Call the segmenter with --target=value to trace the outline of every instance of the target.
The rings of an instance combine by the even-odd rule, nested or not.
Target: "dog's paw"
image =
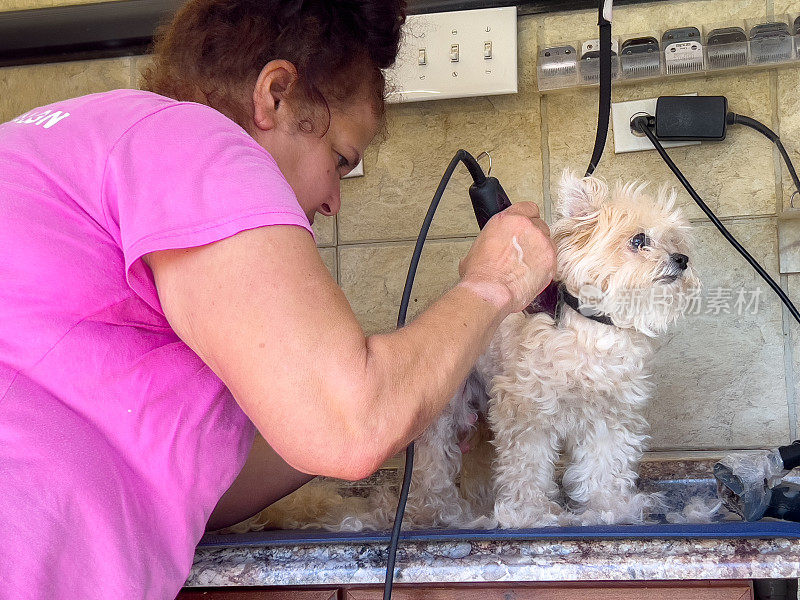
[[[545,502],[538,503],[534,506],[522,506],[515,503],[499,502],[495,503],[495,518],[502,529],[523,529],[555,526],[559,525],[559,519],[564,513],[564,509],[557,503],[549,500]]]

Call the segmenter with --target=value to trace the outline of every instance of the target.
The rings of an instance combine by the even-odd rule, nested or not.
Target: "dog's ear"
[[[571,171],[565,170],[561,178],[559,189],[559,196],[556,209],[563,217],[581,217],[595,212],[608,194],[607,185],[599,179],[592,177],[579,178]]]

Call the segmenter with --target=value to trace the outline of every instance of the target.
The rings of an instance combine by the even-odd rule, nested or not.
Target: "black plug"
[[[728,103],[725,96],[663,96],[658,98],[654,122],[650,124],[657,138],[664,141],[721,141],[725,139],[727,130]],[[632,129],[637,130],[633,125],[634,118],[631,123]]]

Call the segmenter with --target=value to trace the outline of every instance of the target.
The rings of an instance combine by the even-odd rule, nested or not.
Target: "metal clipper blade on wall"
[[[752,64],[759,64],[791,60],[793,53],[793,41],[788,24],[781,22],[774,22],[756,25],[750,31],[750,55]]]
[[[538,58],[538,73],[539,81],[547,87],[558,87],[564,84],[574,83],[574,79],[577,74],[577,62],[578,58],[577,53],[574,47],[570,45],[551,47],[540,50]]]
[[[637,37],[624,41],[621,48],[620,59],[622,72],[625,77],[632,78],[654,76],[659,74],[661,70],[661,59],[659,43],[655,37]]]
[[[685,27],[667,30],[662,36],[662,45],[664,49],[664,58],[667,75],[683,73],[690,73],[702,71],[704,66],[703,48],[699,29],[695,27]]]
[[[710,69],[720,69],[746,65],[748,54],[748,39],[744,29],[737,27],[726,27],[712,30],[707,37],[706,43],[708,64]]]
[[[579,61],[581,81],[584,83],[597,83],[599,80],[599,68],[600,46],[599,39],[593,39],[583,43],[581,50],[581,56]],[[619,67],[618,44],[617,39],[612,39],[611,68],[613,80],[619,76]]]

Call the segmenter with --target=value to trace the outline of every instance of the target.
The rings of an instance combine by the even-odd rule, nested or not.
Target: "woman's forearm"
[[[149,256],[164,313],[173,329],[220,378],[275,451],[294,469],[307,473],[354,479],[366,476],[415,437],[438,415],[487,344],[504,315],[523,308],[549,282],[555,262],[544,225],[530,219],[536,208],[521,202],[490,221],[460,264],[462,282],[401,331],[366,338],[342,290],[330,276],[308,232],[292,226],[257,228],[204,247],[156,252]]]
[[[360,396],[365,406],[354,408],[361,430],[366,452],[374,456],[375,468],[420,435],[429,423],[441,412],[487,346],[495,330],[507,313],[494,302],[488,300],[467,285],[460,284],[452,289],[408,325],[391,333],[368,337],[365,382],[370,389]]]

